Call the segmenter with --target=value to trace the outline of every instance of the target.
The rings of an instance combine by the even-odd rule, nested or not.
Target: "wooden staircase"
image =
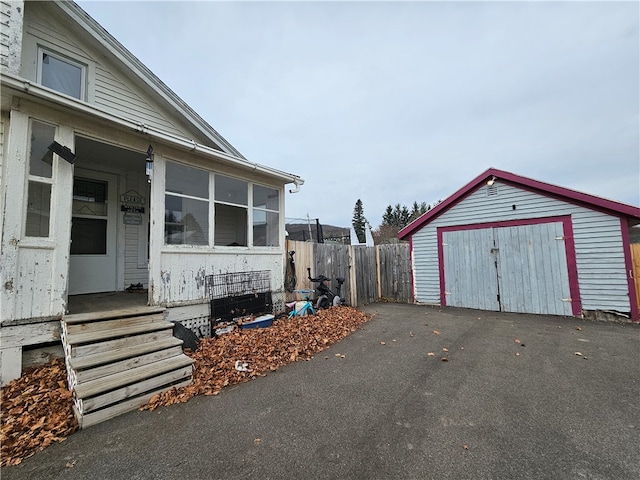
[[[122,310],[68,315],[61,319],[61,337],[65,355],[69,388],[73,392],[74,409],[80,428],[87,427],[140,407],[154,395],[174,387],[188,385],[191,381],[193,360],[182,352],[182,340],[173,336],[173,323],[164,319],[164,309],[155,307],[137,307]]]

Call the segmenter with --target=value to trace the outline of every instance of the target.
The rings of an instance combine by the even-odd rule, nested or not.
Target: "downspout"
[[[300,191],[300,187],[304,184],[304,180],[299,178],[297,178],[293,180],[295,187],[296,188],[288,190],[291,193],[297,193]]]

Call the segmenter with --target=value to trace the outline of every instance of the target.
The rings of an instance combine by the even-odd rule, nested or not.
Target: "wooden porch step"
[[[164,314],[157,314],[134,316],[118,319],[113,319],[72,324],[72,325],[67,324],[66,328],[67,334],[77,334],[89,331],[110,330],[135,325],[147,324],[151,322],[160,322],[164,321]]]
[[[164,373],[184,367],[191,367],[193,360],[184,354],[159,361],[149,365],[145,365],[128,370],[92,380],[79,384],[74,387],[74,394],[77,399],[84,399],[98,395],[118,388],[136,383]]]
[[[143,333],[147,333],[162,330],[173,330],[173,323],[168,321],[152,321],[145,324],[136,324],[123,327],[119,327],[111,329],[106,329],[92,330],[80,333],[67,332],[66,339],[69,345],[76,345],[101,341]]]
[[[161,388],[156,390],[134,397],[99,410],[84,414],[78,410],[78,406],[74,404],[73,408],[75,415],[78,420],[80,428],[86,428],[110,419],[122,414],[138,408],[148,402],[156,394],[164,392],[168,388]],[[189,385],[192,379],[189,379],[171,386],[173,388]]]
[[[123,318],[135,316],[156,314],[165,312],[164,307],[143,307],[141,306],[115,310],[111,310],[99,312],[83,313],[67,315],[63,318],[68,325],[119,318]]]
[[[155,341],[118,348],[111,349],[107,351],[76,357],[72,357],[69,361],[70,366],[75,370],[79,371],[88,369],[149,353],[182,345],[183,341],[172,336],[165,339],[159,339]]]

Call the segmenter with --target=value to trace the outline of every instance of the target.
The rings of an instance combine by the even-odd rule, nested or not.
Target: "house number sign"
[[[145,211],[145,198],[134,190],[131,190],[121,195],[121,211],[125,213],[123,220],[125,224],[141,224],[141,216],[140,221],[134,220],[135,216],[130,214],[143,214]]]

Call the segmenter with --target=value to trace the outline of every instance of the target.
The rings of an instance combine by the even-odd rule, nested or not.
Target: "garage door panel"
[[[491,253],[493,246],[493,237],[490,229],[443,232],[443,243],[446,304],[450,306],[488,310],[499,311],[497,284],[494,259]]]
[[[571,304],[565,300],[570,297],[569,288],[569,281],[565,247],[563,237],[563,227],[561,223],[544,223],[542,224],[495,228],[496,242],[499,248],[498,265],[498,272],[501,306],[503,311],[513,312],[564,315],[571,315]]]

